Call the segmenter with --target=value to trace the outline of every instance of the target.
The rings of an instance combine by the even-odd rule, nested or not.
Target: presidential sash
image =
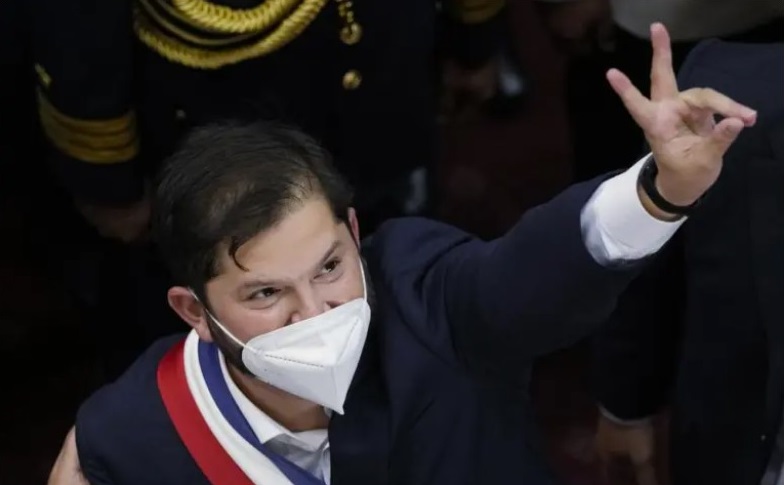
[[[164,356],[159,365],[157,373],[158,388],[170,419],[188,451],[210,483],[214,485],[253,485],[253,483],[228,454],[215,437],[201,414],[197,405],[192,396],[187,383],[184,365],[184,341],[178,343]]]
[[[258,439],[231,395],[221,369],[220,354],[215,345],[201,341],[193,331],[185,341],[178,344],[170,350],[162,360],[158,369],[158,386],[168,413],[180,437],[204,474],[213,485],[243,485],[252,484],[275,485],[325,485],[321,480],[265,447]]]

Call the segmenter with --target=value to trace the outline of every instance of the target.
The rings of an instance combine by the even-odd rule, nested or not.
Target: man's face
[[[347,225],[335,219],[328,204],[322,198],[307,201],[288,215],[277,225],[247,242],[237,250],[236,259],[244,269],[238,267],[224,250],[219,261],[219,275],[207,283],[205,291],[212,313],[235,336],[244,343],[254,337],[315,316],[344,303],[363,296],[363,285],[358,246],[356,219],[352,210],[350,221],[354,235]]]

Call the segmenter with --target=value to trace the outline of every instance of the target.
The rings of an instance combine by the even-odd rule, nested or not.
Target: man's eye
[[[275,288],[264,288],[254,292],[250,295],[249,299],[256,299],[269,298],[277,294],[279,290]]]
[[[335,259],[330,261],[325,264],[322,270],[322,274],[328,274],[334,271],[338,267],[340,263],[340,259]]]

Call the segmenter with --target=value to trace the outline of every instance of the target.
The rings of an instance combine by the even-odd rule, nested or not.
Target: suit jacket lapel
[[[382,485],[389,483],[390,425],[389,406],[379,361],[378,329],[371,323],[371,327],[366,345],[348,395],[343,416],[334,414],[331,420],[329,430],[331,465],[331,485],[363,485],[367,484]]]

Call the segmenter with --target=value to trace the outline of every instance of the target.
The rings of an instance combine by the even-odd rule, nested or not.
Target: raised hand
[[[756,112],[709,88],[694,88],[680,93],[672,65],[670,39],[666,28],[660,24],[652,24],[651,32],[653,50],[650,99],[645,97],[630,81],[627,76],[615,69],[608,71],[607,78],[635,121],[643,130],[656,162],[659,173],[656,182],[659,193],[670,203],[681,206],[690,205],[714,184],[720,173],[724,154],[737,137],[744,127],[752,126],[756,120]],[[724,118],[719,122],[714,121],[716,114]]]

